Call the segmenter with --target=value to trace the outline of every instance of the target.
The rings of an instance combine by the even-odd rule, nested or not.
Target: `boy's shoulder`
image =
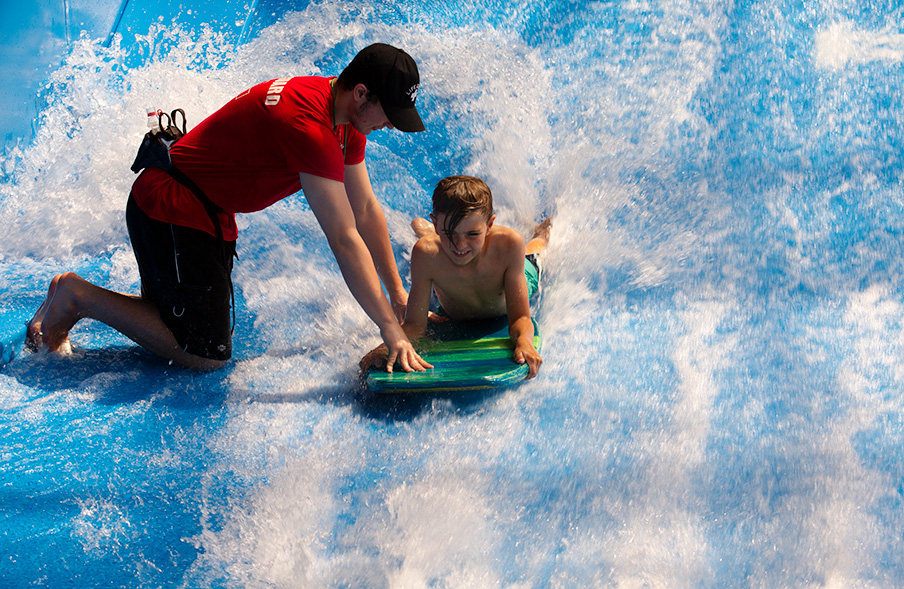
[[[438,235],[433,233],[420,237],[415,243],[412,249],[412,253],[417,253],[421,255],[434,256],[439,254],[441,250],[440,239]]]
[[[523,239],[521,233],[514,229],[510,227],[494,223],[489,231],[490,235],[504,235],[508,237],[517,237]]]
[[[434,233],[419,238],[412,248],[411,253],[412,269],[416,268],[421,271],[434,272],[443,265],[445,255],[442,251],[439,236]]]
[[[491,248],[506,251],[513,250],[523,255],[525,241],[521,233],[516,230],[506,226],[495,224],[490,229],[488,233],[489,244]]]

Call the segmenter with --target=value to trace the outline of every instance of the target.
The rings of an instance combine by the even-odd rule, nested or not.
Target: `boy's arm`
[[[415,245],[412,250],[410,266],[411,278],[411,286],[404,321],[402,326],[408,338],[413,341],[424,336],[427,326],[432,284],[432,273],[434,256],[429,253],[426,245],[429,238],[421,238]]]
[[[398,272],[390,241],[385,215],[373,191],[365,163],[345,166],[345,189],[355,217],[356,226],[370,253],[377,272],[390,297],[390,302],[397,319],[401,322],[408,297]]]
[[[518,234],[517,243],[512,243],[507,256],[508,262],[504,276],[504,286],[510,338],[515,347],[513,355],[514,361],[520,364],[527,363],[529,371],[527,379],[535,377],[543,360],[533,345],[534,332],[533,325],[531,320],[527,286],[524,271],[524,248],[523,239]]]

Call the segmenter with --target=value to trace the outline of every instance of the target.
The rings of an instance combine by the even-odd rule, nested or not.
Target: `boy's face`
[[[440,238],[442,249],[455,265],[464,266],[479,256],[483,250],[488,231],[492,226],[495,219],[495,214],[487,221],[480,212],[469,214],[463,218],[449,236],[444,230],[447,215],[445,213],[431,214],[431,219]]]

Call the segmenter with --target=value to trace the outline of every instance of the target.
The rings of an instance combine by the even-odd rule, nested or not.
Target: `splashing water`
[[[414,236],[407,223],[426,212],[437,179],[458,172],[480,175],[494,190],[499,222],[527,233],[543,215],[556,215],[537,315],[545,338],[541,376],[513,390],[468,398],[374,399],[359,389],[356,360],[378,342],[376,330],[351,298],[313,215],[300,194],[240,220],[234,359],[224,371],[199,375],[166,365],[97,322],[78,323],[70,355],[27,354],[0,371],[1,585],[242,587],[894,586],[904,573],[901,533],[904,454],[902,189],[904,13],[892,3],[727,2],[644,0],[634,2],[472,2],[455,8],[435,1],[221,5],[233,18],[181,9],[175,22],[126,11],[117,35],[75,35],[41,91],[34,138],[8,145],[0,164],[0,328],[12,335],[31,316],[54,273],[70,269],[105,287],[137,294],[140,285],[122,217],[147,106],[185,109],[192,126],[253,83],[287,75],[336,73],[364,45],[380,40],[403,47],[417,59],[423,82],[418,104],[428,130],[414,136],[382,131],[368,138],[368,169],[385,211],[403,277]]]

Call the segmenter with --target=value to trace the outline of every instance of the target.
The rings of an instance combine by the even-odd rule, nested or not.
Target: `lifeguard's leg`
[[[154,303],[137,297],[122,294],[99,287],[86,281],[74,273],[68,272],[54,278],[49,289],[48,297],[29,324],[29,336],[35,342],[41,341],[50,351],[57,350],[68,338],[69,331],[81,318],[91,318],[102,322],[123,334],[149,351],[186,367],[199,370],[209,370],[221,367],[225,362],[201,357],[186,353],[179,346],[170,330],[162,321]]]

